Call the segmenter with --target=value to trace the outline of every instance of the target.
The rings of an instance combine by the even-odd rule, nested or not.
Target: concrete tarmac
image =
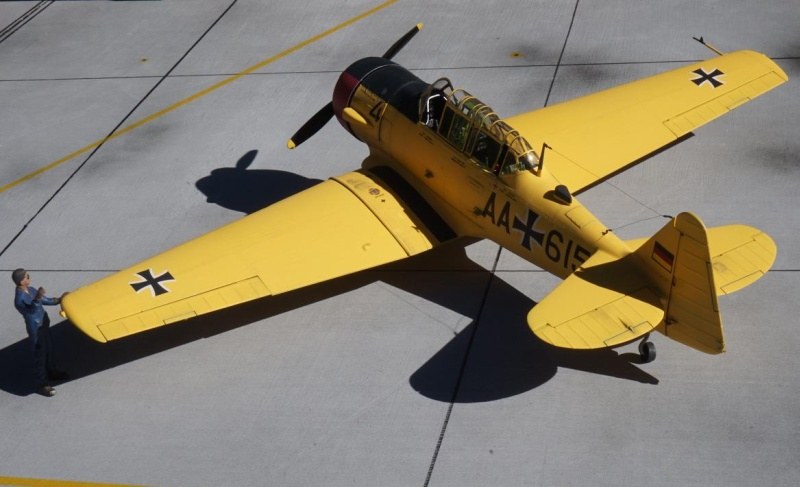
[[[755,285],[720,300],[729,352],[708,357],[655,334],[659,357],[651,364],[638,364],[635,345],[586,353],[553,349],[536,340],[524,322],[527,314],[559,281],[490,242],[454,243],[402,262],[106,344],[94,343],[51,309],[57,360],[73,375],[50,399],[35,394],[29,346],[22,319],[11,305],[13,285],[7,276],[7,302],[0,311],[0,484],[32,485],[33,479],[155,486],[348,485],[416,486],[493,485],[795,486],[800,475],[800,338],[793,320],[800,315],[799,212],[800,41],[796,2],[783,0],[712,2],[607,0],[477,2],[168,0],[162,1],[2,1],[0,14],[0,274],[23,266],[52,296],[79,287],[361,164],[367,149],[333,121],[303,146],[289,152],[285,140],[329,99],[338,74],[355,59],[380,54],[418,21],[426,26],[395,59],[429,82],[446,75],[506,117],[715,56],[691,37],[702,36],[720,50],[754,49],[775,58],[791,81],[697,131],[695,136],[581,195],[579,199],[622,238],[649,236],[679,211],[692,211],[710,226],[737,222],[759,227],[771,235],[780,249],[773,269]]]

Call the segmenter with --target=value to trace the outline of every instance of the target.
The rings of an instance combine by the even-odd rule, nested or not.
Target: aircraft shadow
[[[182,322],[106,343],[94,342],[65,319],[50,327],[55,350],[54,357],[59,367],[68,371],[73,381],[205,338],[219,334],[359,288],[376,280],[368,271],[300,290],[254,301]],[[0,350],[0,389],[16,395],[27,395],[35,392],[30,346],[27,338]]]
[[[419,277],[409,273],[387,273],[380,280],[472,318],[472,322],[457,334],[411,376],[408,383],[425,397],[444,402],[467,403],[494,401],[529,391],[545,383],[556,375],[558,368],[566,368],[650,384],[657,384],[658,380],[638,367],[641,362],[639,355],[630,353],[622,354],[610,349],[583,351],[560,349],[544,343],[534,335],[527,325],[526,316],[536,303],[514,287],[469,259],[462,245],[455,244],[444,253],[441,248],[419,256],[415,262],[416,266],[429,264],[434,268],[446,258],[447,267],[469,272],[476,276],[482,276],[484,284],[490,286],[483,309],[477,317],[473,305],[466,303],[461,293],[423,292]]]
[[[207,198],[207,202],[219,205],[228,209],[248,214],[252,213],[321,182],[320,180],[308,178],[290,172],[274,170],[250,170],[250,166],[258,154],[258,150],[251,150],[242,156],[234,167],[226,167],[215,169],[207,176],[202,178],[196,182],[196,186]]]
[[[51,327],[57,362],[76,380],[208,337],[222,333],[381,281],[470,318],[472,323],[459,332],[409,378],[410,385],[423,396],[445,402],[481,402],[497,400],[532,390],[554,377],[559,367],[563,367],[656,385],[659,381],[635,366],[639,357],[634,354],[620,355],[612,350],[581,352],[556,349],[538,340],[528,328],[525,317],[535,303],[512,286],[469,259],[464,248],[472,241],[461,239],[415,257],[280,295],[262,299],[104,344],[93,341],[64,320]],[[200,187],[209,188],[217,203],[238,211],[251,212],[318,182],[289,173],[246,170],[257,151],[249,151],[234,170],[215,169]],[[35,393],[29,342],[25,338],[0,350],[0,389],[12,394],[23,396]],[[485,306],[476,307],[475,297],[482,295],[489,285]],[[269,193],[265,197],[238,196],[242,193]],[[454,278],[453,273],[462,273],[463,278]]]

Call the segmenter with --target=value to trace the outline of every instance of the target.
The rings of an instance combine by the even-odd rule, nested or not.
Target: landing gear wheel
[[[655,360],[656,356],[656,348],[654,343],[649,341],[645,339],[639,345],[639,352],[643,363],[649,363]]]

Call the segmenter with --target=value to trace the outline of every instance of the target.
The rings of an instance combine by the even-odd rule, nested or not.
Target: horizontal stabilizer
[[[777,254],[777,247],[773,240],[765,233],[755,228],[743,225],[729,225],[709,229],[707,234],[717,295],[729,294],[747,286],[764,276],[773,264]]]
[[[599,250],[578,270],[566,279],[528,313],[528,323],[533,332],[542,340],[555,346],[573,349],[593,349],[610,347],[627,343],[652,331],[663,320],[662,304],[655,291],[637,270],[635,262],[629,257],[618,259]]]
[[[758,229],[749,226],[735,224],[706,229],[706,234],[717,296],[729,294],[748,286],[765,275],[774,262],[777,255],[777,246],[770,236]],[[649,240],[645,238],[626,241],[631,248],[638,249]],[[657,252],[653,258],[654,262],[658,260]]]

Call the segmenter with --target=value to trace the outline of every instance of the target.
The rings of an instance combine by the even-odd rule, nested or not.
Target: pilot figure
[[[49,318],[42,305],[55,305],[60,304],[62,298],[51,298],[46,296],[43,288],[36,289],[30,286],[31,279],[29,273],[24,269],[19,268],[12,272],[12,279],[16,286],[14,304],[15,308],[22,314],[31,343],[33,354],[36,377],[39,393],[47,397],[55,396],[55,389],[48,383],[52,380],[64,380],[69,377],[66,373],[57,369],[52,362],[52,349],[49,326],[50,322]]]

